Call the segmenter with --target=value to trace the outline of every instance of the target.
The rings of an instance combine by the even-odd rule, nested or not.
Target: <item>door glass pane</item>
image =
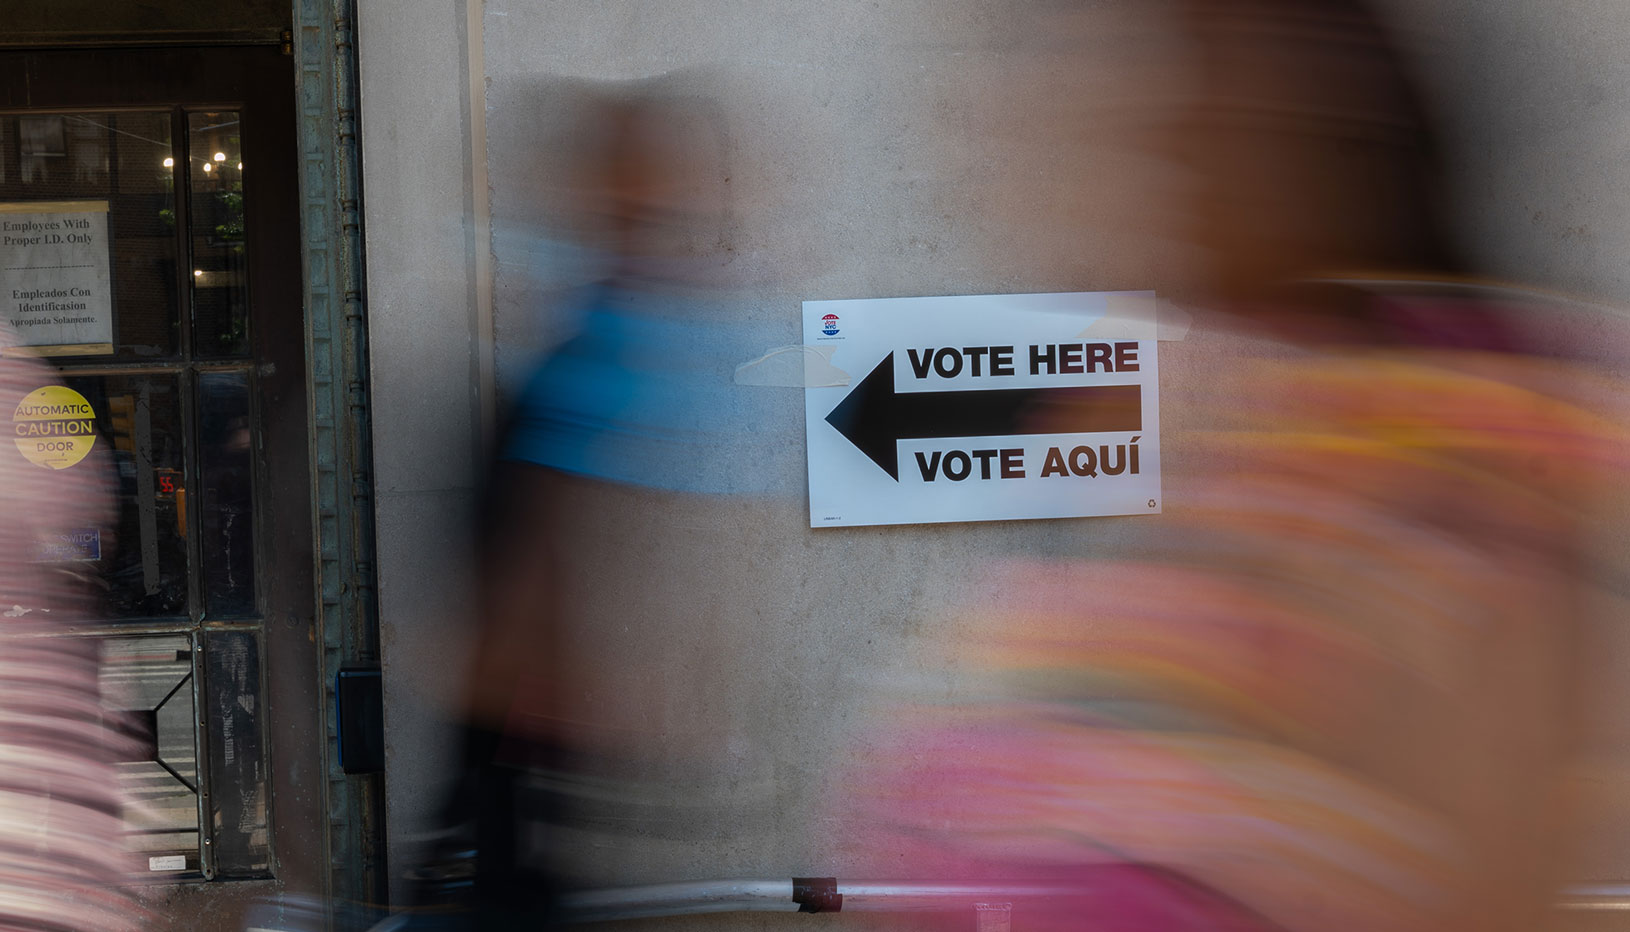
[[[177,245],[170,111],[137,112],[0,115],[0,224],[0,248],[0,305],[5,318],[40,355],[61,356],[168,357],[178,352]]]
[[[188,112],[191,193],[193,269],[191,274],[195,348],[198,356],[234,356],[248,353],[248,288],[244,230],[243,167],[238,113],[228,111]]]
[[[208,784],[214,788],[207,800],[216,876],[229,877],[263,877],[269,869],[269,800],[267,794],[264,718],[262,713],[260,647],[257,633],[241,630],[207,630],[202,633],[203,656],[202,671],[205,702],[211,711],[205,765]]]
[[[71,375],[63,382],[84,397],[96,414],[96,427],[110,448],[117,503],[112,539],[86,543],[84,552],[74,558],[94,561],[107,586],[107,615],[113,619],[187,615],[186,526],[187,492],[184,479],[182,412],[176,375],[152,374]],[[69,468],[95,468],[95,458]]]
[[[254,575],[251,438],[248,383],[246,371],[206,372],[199,376],[199,449],[202,495],[200,512],[207,611],[210,617],[241,616],[254,612]]]
[[[127,739],[117,767],[121,784],[131,808],[125,814],[130,830],[128,847],[143,856],[142,862],[151,874],[200,871],[199,844],[198,772],[196,746],[193,656],[190,639],[185,636],[113,638],[105,642],[101,680],[104,700]]]

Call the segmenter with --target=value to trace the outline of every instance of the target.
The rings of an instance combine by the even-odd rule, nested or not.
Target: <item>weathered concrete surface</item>
[[[491,195],[499,393],[516,392],[532,359],[569,329],[559,294],[586,274],[549,232],[542,201],[563,117],[558,92],[573,81],[642,79],[678,71],[716,98],[728,209],[716,237],[725,291],[715,313],[764,335],[765,347],[797,342],[801,299],[1183,287],[1187,252],[1171,233],[1184,176],[1159,156],[1150,134],[1189,79],[1156,3],[1048,3],[692,0],[664,3],[491,0],[484,6],[488,192],[470,190],[458,58],[470,49],[459,12],[363,2],[361,27],[377,457],[380,465],[381,593],[389,682],[391,832],[399,839],[423,822],[445,736],[424,724],[421,697],[443,695],[459,667],[445,662],[463,595],[455,574],[433,571],[457,537],[458,498],[473,487],[469,279],[467,201]],[[751,464],[757,495],[708,497],[585,487],[575,501],[571,596],[582,662],[605,662],[607,693],[639,696],[617,714],[669,716],[629,724],[657,735],[642,773],[654,807],[585,843],[579,874],[608,884],[741,875],[886,872],[887,864],[839,862],[817,840],[835,829],[815,822],[838,749],[864,747],[868,712],[901,688],[955,694],[959,682],[920,660],[993,561],[1007,554],[1129,554],[1142,534],[1137,518],[811,532],[805,516],[801,403],[796,390],[767,388],[766,456]],[[1630,186],[1622,184],[1630,79],[1623,48],[1630,10],[1584,0],[1494,9],[1465,0],[1393,5],[1447,127],[1462,232],[1474,255],[1501,276],[1630,304],[1624,265]],[[1630,715],[1607,714],[1591,726],[1601,765],[1588,780],[1605,816],[1582,869],[1592,878],[1630,879],[1630,783],[1623,779]],[[1237,347],[1202,323],[1185,341],[1161,346],[1167,463],[1183,463],[1184,395],[1202,391],[1206,367]],[[1630,709],[1630,636],[1613,629],[1596,652],[1602,709]],[[695,922],[710,928],[780,927],[783,916]],[[1601,545],[1623,556],[1630,540]]]
[[[455,748],[442,714],[455,696],[468,644],[460,633],[469,626],[470,517],[479,475],[480,405],[471,256],[474,194],[470,161],[465,5],[362,3],[357,5],[368,298],[374,435],[379,606],[385,685],[387,761],[387,831],[390,862],[397,874],[417,856],[419,836],[449,771]]]

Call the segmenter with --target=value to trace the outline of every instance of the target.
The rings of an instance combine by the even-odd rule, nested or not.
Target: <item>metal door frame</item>
[[[335,716],[335,687],[340,669],[379,666],[367,329],[364,281],[354,3],[350,0],[295,0],[292,51],[295,58],[307,342],[307,371],[311,434],[317,629],[321,651],[322,719],[327,728],[325,780],[327,895],[331,901],[384,904],[386,888],[383,775],[346,775],[340,767]]]

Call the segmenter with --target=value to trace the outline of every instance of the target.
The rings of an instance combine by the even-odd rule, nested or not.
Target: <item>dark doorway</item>
[[[324,746],[313,581],[312,500],[292,59],[275,46],[0,51],[0,218],[57,218],[100,234],[100,244],[88,236],[83,286],[17,276],[54,274],[9,270],[4,295],[85,291],[83,298],[59,299],[90,330],[69,332],[20,299],[8,301],[38,355],[55,366],[59,384],[86,400],[113,461],[120,514],[107,539],[67,540],[51,558],[75,562],[102,580],[107,592],[102,618],[73,632],[105,638],[108,691],[151,753],[120,765],[129,790],[144,803],[134,846],[147,869],[131,880],[150,883],[172,928],[235,928],[241,900],[273,892],[323,893],[327,869],[322,784]]]

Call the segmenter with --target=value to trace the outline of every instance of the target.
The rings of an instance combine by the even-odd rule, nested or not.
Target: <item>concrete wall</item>
[[[568,330],[560,293],[582,276],[539,222],[538,181],[550,171],[546,142],[561,120],[552,92],[575,80],[628,80],[684,71],[717,99],[730,195],[718,237],[723,291],[715,312],[774,345],[797,343],[802,299],[1182,287],[1185,249],[1168,234],[1179,172],[1156,155],[1149,128],[1187,79],[1153,3],[1007,3],[960,0],[689,0],[667,3],[490,0],[480,7],[360,2],[365,177],[393,859],[400,870],[432,801],[447,739],[433,712],[456,680],[468,603],[461,563],[487,408],[517,390],[533,358]],[[887,866],[826,844],[834,826],[817,824],[821,794],[839,749],[864,746],[868,708],[902,684],[954,693],[954,676],[924,683],[923,655],[993,563],[1013,554],[1123,554],[1143,533],[1136,518],[811,532],[806,521],[800,391],[764,387],[761,454],[750,468],[752,495],[681,495],[583,486],[572,502],[569,601],[586,634],[574,648],[586,662],[616,657],[606,691],[639,694],[638,714],[668,714],[631,785],[649,793],[660,819],[588,838],[578,873],[604,883],[750,875],[887,873]],[[1630,192],[1621,181],[1630,78],[1620,44],[1630,13],[1586,0],[1496,11],[1466,0],[1396,5],[1448,122],[1473,251],[1513,278],[1630,302],[1623,263]],[[1181,467],[1184,404],[1230,339],[1203,326],[1160,349],[1169,466]],[[1628,851],[1604,834],[1589,873],[1630,879]],[[1597,736],[1604,748],[1630,748],[1630,731],[1605,721]],[[1601,681],[1630,684],[1614,642]],[[1617,777],[1597,781],[1606,805],[1619,797]]]
[[[465,4],[386,4],[358,3],[358,26],[365,239],[373,403],[379,603],[387,723],[387,829],[390,862],[397,875],[414,860],[456,749],[443,711],[455,701],[468,647],[471,516],[483,460],[484,407],[492,398],[482,315],[490,291],[481,222],[487,208],[479,111],[470,107],[472,62],[479,64],[479,26],[473,51]]]
[[[493,208],[498,382],[506,396],[519,389],[534,351],[562,334],[571,308],[558,297],[578,269],[550,261],[549,216],[537,209],[555,167],[548,140],[571,82],[619,82],[670,75],[685,91],[713,98],[722,137],[717,175],[726,211],[708,254],[717,267],[708,316],[755,337],[757,344],[712,347],[721,377],[766,348],[801,342],[800,301],[819,298],[1147,288],[1182,256],[1157,223],[1171,168],[1153,156],[1146,121],[1174,89],[1165,37],[1132,3],[996,5],[962,0],[620,4],[493,2],[486,4],[487,121]],[[601,672],[599,715],[642,738],[619,789],[645,804],[585,831],[571,874],[602,885],[706,876],[888,875],[900,866],[833,843],[843,833],[827,803],[828,779],[867,743],[871,715],[906,682],[946,696],[954,685],[926,657],[994,567],[1015,554],[1123,552],[1142,530],[1135,519],[811,531],[808,526],[801,389],[755,388],[759,419],[728,495],[686,495],[581,484],[573,493],[567,562],[570,664]],[[1163,375],[1184,370],[1182,353],[1162,360]]]

